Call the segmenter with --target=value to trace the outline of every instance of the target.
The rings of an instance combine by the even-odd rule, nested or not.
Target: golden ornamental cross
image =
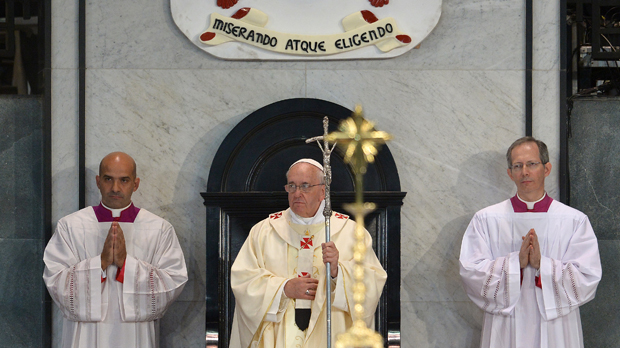
[[[375,348],[383,347],[383,339],[380,334],[367,327],[364,320],[365,314],[364,304],[366,293],[366,287],[364,283],[364,261],[366,250],[364,239],[365,232],[364,223],[364,216],[375,209],[375,205],[371,203],[364,203],[363,196],[363,176],[366,172],[368,163],[373,163],[381,145],[392,138],[387,132],[375,130],[373,123],[366,120],[362,114],[362,108],[358,104],[351,118],[342,121],[339,127],[339,131],[328,134],[325,138],[328,142],[335,143],[345,151],[344,162],[351,164],[355,177],[355,188],[356,196],[355,203],[346,205],[345,208],[355,216],[356,226],[355,236],[356,240],[354,247],[354,293],[353,324],[351,328],[337,337],[336,348],[370,347]]]
[[[340,131],[330,133],[327,137],[327,141],[332,142],[336,142],[345,152],[344,160],[351,165],[355,172],[359,171],[362,174],[366,173],[367,163],[372,163],[381,145],[393,138],[387,132],[375,130],[373,123],[366,120],[363,116],[362,107],[357,105],[351,118],[342,121],[339,127]]]

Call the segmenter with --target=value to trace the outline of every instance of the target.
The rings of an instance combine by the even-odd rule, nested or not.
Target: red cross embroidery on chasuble
[[[279,213],[272,214],[271,213],[270,218],[275,220],[276,219],[280,218],[282,216],[282,212],[277,212]]]
[[[335,213],[335,217],[341,219],[347,219],[348,217],[348,216],[343,214],[337,213]]]
[[[302,241],[300,241],[301,249],[310,249],[310,246],[313,246],[312,239],[313,238],[302,238]]]
[[[304,277],[310,274],[307,272],[301,272],[301,275],[298,275],[298,277]]]

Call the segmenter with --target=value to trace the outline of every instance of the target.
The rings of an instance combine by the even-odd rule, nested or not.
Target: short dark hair
[[[531,136],[526,136],[516,140],[516,141],[511,144],[507,151],[506,158],[509,170],[512,166],[512,158],[511,154],[514,148],[525,143],[532,142],[538,146],[540,159],[543,165],[549,162],[549,155],[547,147],[545,143],[539,140],[538,140]]]

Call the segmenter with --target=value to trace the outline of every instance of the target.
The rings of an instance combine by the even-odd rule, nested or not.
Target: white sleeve
[[[54,234],[45,249],[43,258],[45,265],[43,276],[44,281],[51,296],[62,312],[65,317],[72,321],[81,322],[93,322],[102,321],[107,310],[107,299],[103,293],[104,286],[101,280],[102,272],[100,255],[83,260],[79,259],[78,253],[69,235],[68,228],[65,221],[61,220],[58,225]]]
[[[338,275],[335,280],[335,288],[333,285],[334,282],[332,280],[332,306],[346,312],[350,311],[349,310],[348,305],[346,299],[344,281],[340,280],[343,278],[340,276],[342,273],[341,267],[342,266],[338,265]]]
[[[545,320],[551,320],[565,315],[572,311],[579,306],[593,299],[602,274],[597,240],[587,217],[586,215],[576,225],[568,247],[561,260],[553,259],[545,256],[541,256],[540,274],[542,289],[536,287],[536,294],[540,312]]]
[[[475,214],[464,235],[459,259],[460,263],[460,274],[466,291],[471,300],[487,313],[507,315],[511,313],[518,301],[520,294],[521,275],[518,251],[505,255],[494,257],[487,242],[488,236],[484,222]]]
[[[152,321],[162,317],[171,303],[179,296],[188,278],[184,257],[173,227],[167,221],[163,227],[161,240],[158,246],[151,264],[130,255],[126,257],[121,310],[121,318],[126,322]]]
[[[287,283],[290,279],[285,281],[279,289],[274,298],[272,303],[267,312],[265,316],[264,321],[275,322],[280,322],[282,319],[287,307],[290,300],[283,291]]]

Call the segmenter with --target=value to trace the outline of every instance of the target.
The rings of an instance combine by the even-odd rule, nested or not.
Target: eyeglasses
[[[532,170],[536,168],[542,162],[528,162],[524,164],[522,163],[516,163],[511,166],[511,169],[515,172],[520,172],[523,168],[525,166],[530,170]]]
[[[309,183],[305,183],[300,185],[292,184],[288,184],[284,185],[285,191],[289,193],[294,193],[296,192],[298,188],[302,193],[306,193],[309,192],[311,188],[315,186],[324,185],[324,183],[317,184],[313,185],[307,184]]]

